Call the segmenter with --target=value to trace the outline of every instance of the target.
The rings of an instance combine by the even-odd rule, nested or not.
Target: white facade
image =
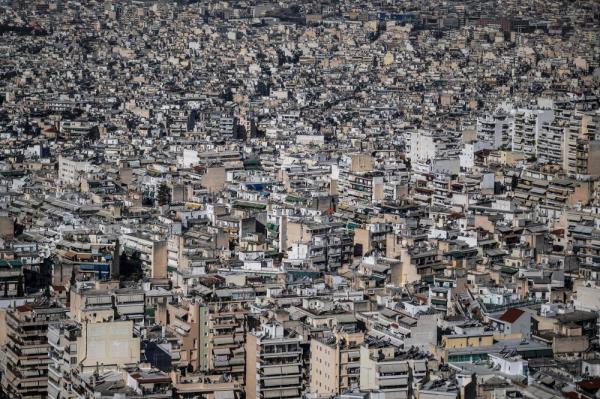
[[[492,363],[494,368],[500,372],[512,376],[521,376],[526,377],[528,374],[528,362],[519,356],[512,356],[514,357],[492,354],[488,354],[489,359]]]
[[[511,142],[511,128],[513,121],[512,117],[506,114],[500,113],[498,114],[488,115],[485,117],[477,119],[477,138],[479,142],[484,143],[491,149],[498,149],[510,146]]]
[[[79,183],[79,179],[84,175],[92,170],[92,166],[89,162],[85,161],[75,161],[65,157],[59,156],[59,166],[58,175],[59,181],[65,184],[70,185],[75,185]]]
[[[542,126],[552,122],[554,118],[554,111],[550,110],[538,110],[520,109],[515,111],[512,127],[512,150],[514,151],[537,156],[538,142]]]
[[[412,131],[408,139],[408,145],[407,156],[412,162],[421,161],[429,161],[434,159],[447,158],[458,158],[460,150],[459,149],[460,141],[458,135],[452,132],[431,131],[425,130]]]

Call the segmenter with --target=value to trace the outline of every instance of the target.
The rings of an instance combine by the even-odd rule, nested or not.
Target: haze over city
[[[221,0],[0,0],[0,399],[501,399],[600,399],[600,3],[596,0],[323,0],[319,1]]]

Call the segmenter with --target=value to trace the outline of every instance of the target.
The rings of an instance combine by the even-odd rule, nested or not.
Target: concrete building
[[[337,395],[350,390],[354,390],[359,388],[360,366],[360,346],[365,338],[363,332],[336,332],[331,338],[315,339],[311,339],[310,356],[310,392],[323,396]]]
[[[121,237],[124,251],[139,254],[144,267],[148,270],[151,278],[157,280],[163,280],[167,279],[168,249],[168,241],[159,239],[147,234],[126,234]]]
[[[60,156],[58,160],[58,177],[59,181],[67,185],[74,185],[76,186],[80,184],[82,178],[89,172],[93,169],[93,168],[90,162],[81,160],[81,161],[71,159],[66,157]]]
[[[382,393],[382,398],[391,399],[412,398],[416,387],[416,383],[424,379],[428,371],[428,359],[417,350],[411,353],[401,351],[392,345],[370,337],[366,338],[360,349],[360,389],[367,391],[377,390]]]
[[[60,398],[81,397],[72,391],[80,374],[95,370],[100,366],[104,368],[134,366],[140,361],[140,338],[133,335],[133,321],[117,321],[93,323],[87,322],[81,323],[71,320],[49,325],[48,336],[51,362],[49,366],[48,383],[48,398]]]
[[[568,125],[565,129],[565,135],[563,151],[563,168],[568,175],[573,176],[578,176],[586,178],[600,175],[600,164],[597,162],[600,149],[597,136],[600,131],[600,124],[598,115],[589,114],[579,111],[574,111],[570,113]]]
[[[23,268],[22,261],[18,260],[6,260],[0,259],[0,297],[14,297],[22,295],[23,291]]]
[[[201,344],[205,346],[208,344],[208,365],[206,359],[201,359],[201,369],[208,369],[212,373],[221,375],[225,374],[229,375],[235,380],[243,383],[245,379],[245,339],[247,331],[247,311],[238,304],[232,303],[227,304],[213,303],[207,304],[208,310],[208,336],[201,340]],[[206,321],[201,318],[201,323]],[[206,313],[200,313],[204,315],[206,319]]]
[[[259,331],[249,333],[246,340],[246,399],[288,398],[300,398],[302,394],[302,373],[303,363],[302,358],[301,337],[288,334],[282,325],[275,322],[271,322],[262,325]]]
[[[2,373],[1,383],[3,392],[10,398],[46,398],[48,394],[48,365],[51,361],[49,357],[48,328],[50,324],[65,319],[66,309],[61,306],[49,303],[42,304],[35,303],[33,304],[26,304],[9,309],[5,317],[7,328],[6,352],[1,365]]]
[[[541,110],[519,109],[514,112],[514,119],[512,127],[512,150],[516,152],[520,152],[537,156],[538,144],[540,133],[544,124],[549,123],[554,119],[554,112],[551,110]]]
[[[512,119],[510,115],[505,113],[493,113],[477,119],[476,130],[477,128],[477,140],[485,143],[486,148],[496,149],[505,148],[509,148],[511,144],[512,136],[511,128],[512,124]]]
[[[208,318],[208,307],[202,306],[197,302],[187,300],[180,303],[175,303],[159,304],[155,316],[157,324],[164,326],[176,338],[177,344],[177,356],[179,360],[173,364],[174,368],[185,369],[190,369],[194,371],[200,370],[206,372],[209,368],[209,354],[210,352],[208,339],[209,335]]]
[[[537,155],[540,162],[545,162],[562,165],[563,163],[563,152],[565,148],[565,142],[568,130],[569,123],[570,111],[556,109],[553,120],[543,123],[539,132],[537,148]]]
[[[353,252],[352,239],[352,233],[339,224],[317,223],[313,221],[303,219],[296,221],[292,221],[285,219],[283,229],[287,234],[284,245],[288,248],[288,259],[292,261],[304,261],[314,270],[322,271],[329,270],[335,270],[346,264],[350,261]]]
[[[437,159],[451,159],[458,158],[460,151],[460,138],[457,133],[437,130],[416,130],[411,132],[407,139],[407,156],[413,163],[431,161]]]
[[[384,180],[382,174],[374,169],[374,160],[369,154],[351,154],[343,156],[339,165],[332,165],[332,194],[341,194],[349,201],[358,201],[377,202],[383,200],[384,196]]]

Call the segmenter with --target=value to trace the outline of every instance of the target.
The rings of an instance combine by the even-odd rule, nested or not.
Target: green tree
[[[161,184],[158,188],[157,195],[157,199],[158,205],[163,205],[170,204],[171,200],[171,195],[169,186],[165,183],[161,183]]]

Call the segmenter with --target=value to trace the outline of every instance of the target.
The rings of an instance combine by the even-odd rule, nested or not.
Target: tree
[[[120,256],[119,263],[120,261],[120,277],[122,278],[134,280],[141,280],[143,276],[143,270],[142,263],[139,252],[134,252],[130,255],[124,252]]]
[[[171,195],[169,186],[165,183],[161,183],[158,189],[157,195],[157,199],[158,205],[163,205],[170,204],[171,200]]]
[[[97,126],[93,126],[87,134],[87,139],[93,142],[97,141],[100,137],[99,127]]]

